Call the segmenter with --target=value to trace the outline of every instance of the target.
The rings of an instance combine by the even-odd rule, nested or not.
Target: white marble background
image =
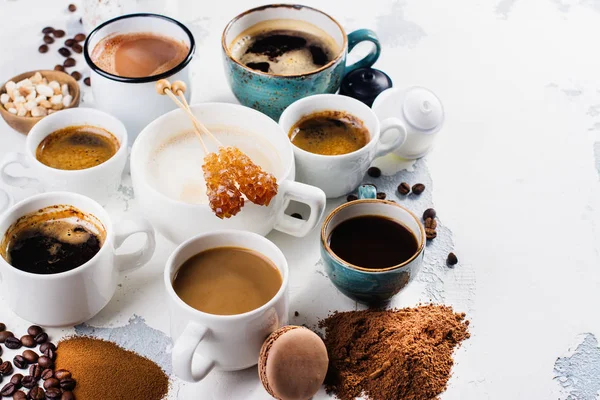
[[[381,180],[380,187],[390,190],[403,178],[423,180],[428,186],[427,197],[407,204],[418,211],[433,203],[444,226],[419,280],[395,299],[394,305],[404,306],[431,299],[453,305],[472,319],[472,336],[457,353],[453,375],[443,399],[596,399],[600,388],[600,352],[596,338],[600,333],[600,264],[598,228],[600,220],[600,146],[594,146],[600,134],[600,0],[483,0],[479,1],[373,0],[368,2],[310,0],[304,1],[337,17],[349,30],[367,27],[377,31],[383,43],[383,54],[375,66],[389,73],[398,88],[421,84],[434,90],[443,101],[448,116],[436,148],[410,171]],[[163,306],[162,268],[173,245],[161,238],[157,253],[149,266],[124,278],[113,301],[98,316],[77,331],[108,337],[157,359],[168,346],[168,316]],[[38,55],[41,28],[47,25],[76,27],[74,17],[65,12],[68,1],[0,0],[0,81],[29,69],[51,67],[61,58],[55,54]],[[234,101],[225,81],[220,58],[220,34],[226,22],[240,12],[263,2],[238,0],[215,2],[181,0],[168,11],[190,25],[198,42],[193,81],[194,101]],[[322,274],[315,233],[300,241],[278,234],[269,235],[286,253],[292,270],[291,309],[301,312],[292,322],[313,324],[332,310],[351,310],[357,306],[336,291]],[[268,399],[258,382],[255,368],[235,374],[216,373],[198,385],[173,383],[172,399]],[[116,220],[137,209],[127,180],[109,208]],[[0,122],[0,153],[22,150],[24,138]],[[0,303],[0,319],[16,332],[23,332],[27,325]],[[461,262],[455,269],[446,269],[441,258],[453,247]],[[73,333],[74,329],[51,330],[54,338]],[[29,193],[12,190],[18,200]],[[87,76],[81,58],[77,65]],[[34,296],[23,287],[23,296]],[[117,329],[94,330],[91,326]],[[323,391],[316,398],[327,398]]]

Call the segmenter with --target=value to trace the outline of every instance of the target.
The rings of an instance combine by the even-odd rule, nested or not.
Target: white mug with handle
[[[289,308],[288,284],[289,278],[288,264],[281,250],[266,238],[254,233],[236,230],[223,230],[196,236],[181,244],[172,254],[167,262],[164,275],[164,280],[170,317],[171,336],[174,341],[172,356],[173,372],[181,379],[192,382],[197,382],[203,379],[214,369],[229,371],[241,370],[257,364],[261,346],[270,333],[287,323]],[[203,251],[224,246],[241,247],[255,251],[270,259],[279,270],[282,276],[282,285],[273,298],[261,307],[242,314],[230,315],[215,315],[196,310],[179,298],[173,287],[173,282],[181,265],[193,256]]]
[[[36,274],[15,268],[8,262],[4,253],[0,257],[0,291],[5,303],[18,316],[35,324],[46,326],[72,326],[90,319],[104,308],[115,292],[120,274],[134,270],[146,264],[151,258],[155,249],[155,231],[145,219],[133,219],[126,225],[121,222],[113,224],[107,212],[101,205],[89,198],[78,194],[67,192],[49,192],[32,196],[12,206],[0,216],[0,239],[4,242],[7,232],[19,218],[32,213],[39,213],[51,206],[52,210],[73,208],[83,213],[104,239],[99,251],[87,262],[68,271],[52,274]],[[138,250],[128,254],[115,254],[125,240],[136,233],[145,233],[146,239]],[[23,296],[23,290],[39,294],[36,296]]]

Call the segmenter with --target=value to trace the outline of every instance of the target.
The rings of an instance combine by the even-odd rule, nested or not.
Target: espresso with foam
[[[322,67],[337,57],[340,51],[340,47],[331,36],[316,26],[304,21],[282,19],[265,21],[252,26],[240,34],[232,43],[230,50],[234,58],[251,69],[275,75],[293,75],[309,73]]]
[[[106,235],[101,223],[94,217],[81,211],[75,207],[63,205],[58,205],[45,208],[19,218],[7,231],[2,241],[0,252],[7,262],[14,267],[23,271],[36,274],[54,274],[69,271],[84,264],[95,256],[102,246]]]
[[[114,75],[132,78],[147,77],[157,75],[172,69],[182,62],[189,52],[189,48],[184,42],[165,36],[148,32],[110,35],[98,42],[94,48],[91,55],[92,61],[101,69]]]

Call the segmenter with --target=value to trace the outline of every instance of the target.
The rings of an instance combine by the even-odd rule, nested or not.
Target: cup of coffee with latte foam
[[[161,79],[180,80],[189,86],[188,66],[195,52],[195,41],[189,29],[179,22],[166,16],[155,14],[139,13],[120,16],[105,22],[91,32],[84,45],[84,57],[91,70],[91,83],[96,107],[116,116],[123,121],[129,132],[130,146],[144,126],[159,116],[177,107],[167,96],[156,96],[155,82]],[[186,90],[188,101],[191,91]]]
[[[373,65],[380,55],[380,45],[375,32],[363,28],[347,35],[339,22],[321,11],[307,6],[287,4],[275,4],[258,7],[244,12],[229,22],[222,35],[222,45],[226,75],[233,92],[239,101],[243,104],[261,111],[276,120],[286,107],[295,101],[305,96],[324,93],[336,93],[344,75],[355,69]],[[373,43],[373,48],[366,56],[353,64],[346,66],[346,56],[357,44],[366,41]]]
[[[32,196],[12,206],[4,213],[0,209],[0,289],[5,303],[19,316],[33,323],[46,326],[71,326],[92,318],[108,303],[116,289],[120,273],[134,270],[146,264],[153,255],[155,247],[154,229],[144,219],[134,219],[113,224],[108,214],[102,206],[88,197],[68,192],[50,192]],[[125,254],[115,254],[125,240],[136,233],[145,233],[146,239],[135,243],[136,251]],[[33,295],[23,296],[24,290]]]
[[[127,132],[124,126],[119,120],[104,112],[89,108],[76,108],[59,112],[46,117],[32,128],[26,139],[24,153],[7,153],[0,163],[0,179],[10,186],[28,189],[34,189],[39,192],[48,191],[68,191],[83,194],[105,205],[111,195],[116,192],[120,184],[123,171],[127,161]],[[25,169],[18,176],[8,172],[11,164],[17,164]]]

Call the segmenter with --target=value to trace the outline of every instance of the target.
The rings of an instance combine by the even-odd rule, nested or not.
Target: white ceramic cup
[[[154,230],[146,220],[139,219],[113,225],[109,216],[101,205],[89,198],[78,194],[66,192],[50,192],[32,196],[10,207],[0,218],[0,234],[4,235],[17,219],[23,216],[51,206],[64,205],[73,207],[88,215],[104,227],[105,239],[99,251],[91,260],[76,268],[66,272],[44,275],[30,273],[14,268],[0,255],[0,291],[4,302],[18,316],[33,323],[45,326],[65,326],[78,324],[91,318],[106,306],[116,290],[119,274],[132,271],[146,264],[152,257],[155,247],[155,239]],[[146,240],[140,249],[131,253],[117,255],[116,251],[126,239],[136,233],[145,233]],[[30,296],[23,293],[31,293],[36,295]]]
[[[172,362],[175,375],[182,379],[192,382],[200,381],[214,368],[227,371],[244,369],[257,364],[261,346],[270,333],[287,323],[289,307],[288,283],[289,275],[287,262],[281,250],[271,242],[259,235],[249,232],[225,230],[193,237],[179,246],[172,254],[167,262],[164,279],[170,316],[170,332],[175,344],[172,353]],[[178,297],[173,288],[173,281],[178,270],[184,262],[196,254],[209,249],[224,246],[231,246],[247,248],[258,252],[270,259],[280,271],[283,279],[281,287],[272,299],[264,305],[246,313],[234,315],[216,315],[199,311],[188,305]]]
[[[406,140],[406,129],[402,121],[396,118],[389,118],[380,123],[376,116],[370,108],[358,100],[346,96],[331,94],[321,94],[303,98],[291,104],[282,114],[279,123],[285,135],[289,135],[291,128],[302,118],[310,114],[323,111],[342,111],[354,116],[363,121],[369,132],[370,138],[368,143],[360,149],[350,153],[339,155],[321,155],[309,152],[294,146],[293,147],[296,162],[297,180],[304,183],[315,186],[323,190],[328,198],[333,198],[345,195],[355,189],[361,182],[367,170],[375,158],[385,155],[400,148]],[[381,140],[385,136],[390,136],[386,141]]]
[[[8,185],[21,188],[34,188],[40,192],[47,191],[66,191],[78,193],[89,197],[105,205],[108,201],[109,196],[118,189],[127,159],[127,132],[124,126],[119,120],[104,112],[89,108],[74,108],[55,113],[44,118],[34,126],[27,136],[23,153],[7,153],[0,163],[0,179]],[[119,148],[113,156],[103,163],[90,168],[78,170],[63,170],[50,167],[37,160],[36,155],[37,148],[41,141],[54,131],[71,126],[79,126],[88,125],[102,128],[113,134],[120,144]],[[25,176],[15,176],[8,173],[7,168],[12,164],[18,164],[26,169]]]
[[[142,128],[157,117],[177,107],[167,96],[158,95],[155,88],[156,81],[166,78],[172,81],[180,80],[186,83],[188,89],[184,95],[189,100],[191,90],[188,67],[195,51],[195,42],[192,34],[187,27],[175,20],[163,15],[143,13],[137,13],[120,16],[105,22],[94,29],[87,38],[84,47],[84,57],[91,70],[91,83],[95,106],[117,117],[123,121],[129,132],[129,144],[131,145]],[[189,48],[188,54],[183,61],[171,69],[160,74],[148,77],[132,78],[118,76],[103,70],[94,64],[91,58],[91,54],[98,42],[109,35],[130,33],[149,32],[166,36],[185,43]]]
[[[236,215],[227,219],[220,219],[214,215],[208,204],[191,204],[170,197],[160,192],[153,186],[148,165],[154,152],[164,143],[173,137],[193,129],[192,123],[182,110],[175,110],[155,120],[140,133],[132,149],[131,156],[131,175],[136,198],[145,216],[160,233],[175,243],[180,243],[195,235],[223,229],[234,229],[251,231],[264,236],[273,229],[295,236],[302,237],[312,230],[322,218],[326,201],[325,194],[320,189],[294,181],[295,173],[292,145],[282,132],[278,124],[264,114],[244,106],[224,103],[203,103],[191,106],[193,114],[210,129],[214,126],[256,136],[257,140],[268,146],[264,151],[272,151],[280,161],[280,172],[276,176],[279,186],[278,192],[268,206],[259,206],[247,201],[241,211]],[[311,211],[307,220],[297,219],[283,213],[291,200],[306,204]],[[204,155],[199,147],[197,156],[202,159]],[[210,145],[211,139],[205,136],[204,140]],[[198,174],[204,173],[199,169]]]

